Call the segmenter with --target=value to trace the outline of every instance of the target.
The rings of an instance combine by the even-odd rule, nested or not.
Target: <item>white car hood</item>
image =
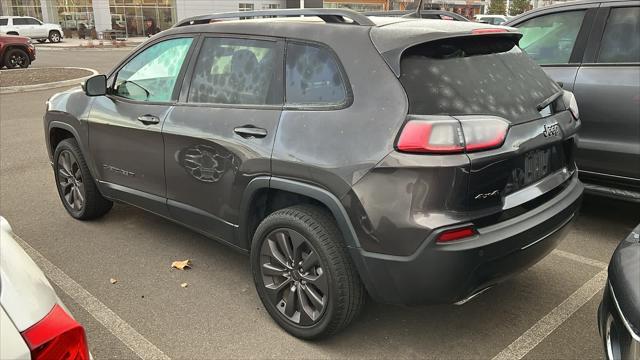
[[[32,326],[46,316],[58,301],[57,295],[43,273],[33,261],[14,239],[14,234],[6,220],[0,216],[0,303],[17,328],[21,332]]]

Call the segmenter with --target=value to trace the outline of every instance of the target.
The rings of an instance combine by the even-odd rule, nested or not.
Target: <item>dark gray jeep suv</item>
[[[344,9],[303,9],[219,14],[188,19],[148,40],[106,75],[91,77],[82,88],[59,93],[48,101],[44,127],[58,191],[66,209],[76,219],[89,219],[104,215],[115,200],[138,206],[250,254],[251,268],[259,297],[272,317],[288,332],[303,339],[330,335],[350,323],[362,306],[366,291],[374,300],[390,303],[461,303],[537,262],[554,248],[579,207],[583,187],[577,178],[574,160],[575,136],[580,124],[573,95],[557,86],[517,45],[521,35],[513,29],[466,22],[396,18],[372,18]]]

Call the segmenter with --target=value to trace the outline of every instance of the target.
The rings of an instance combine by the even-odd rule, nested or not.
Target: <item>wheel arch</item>
[[[328,191],[319,187],[293,180],[266,176],[253,179],[248,185],[243,195],[240,210],[241,215],[238,235],[239,243],[243,248],[250,249],[253,233],[262,219],[275,210],[296,204],[309,203],[326,208],[333,216],[342,234],[347,247],[355,248],[360,246],[356,234],[345,209],[338,198]],[[258,209],[258,213],[253,209]]]
[[[82,146],[78,132],[70,125],[66,123],[58,121],[53,121],[49,124],[48,131],[48,137],[47,135],[48,146],[47,147],[52,157],[58,144],[62,141],[68,138],[74,138],[82,148]]]

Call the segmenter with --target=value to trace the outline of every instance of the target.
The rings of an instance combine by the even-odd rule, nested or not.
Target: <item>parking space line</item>
[[[564,257],[575,261],[595,267],[603,269],[609,267],[606,263],[596,260],[584,257],[579,255],[564,251],[556,249],[552,253],[558,256]]]
[[[99,322],[117,338],[142,359],[156,359],[169,360],[170,358],[99,300],[47,259],[35,249],[22,239],[14,234],[14,238],[19,244],[42,270],[46,276]]]
[[[494,360],[521,359],[555,330],[573,314],[596,295],[605,286],[607,275],[607,269],[601,271],[583,285],[549,313],[546,315],[503,350],[492,359]]]

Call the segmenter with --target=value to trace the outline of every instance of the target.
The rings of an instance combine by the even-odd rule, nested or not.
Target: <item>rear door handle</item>
[[[246,125],[246,126],[234,128],[234,132],[240,136],[244,138],[248,138],[252,137],[257,138],[262,138],[266,136],[267,134],[267,130],[262,128],[255,127],[250,125]]]
[[[146,125],[157,124],[161,121],[160,120],[157,116],[147,114],[145,115],[141,115],[136,119]]]

